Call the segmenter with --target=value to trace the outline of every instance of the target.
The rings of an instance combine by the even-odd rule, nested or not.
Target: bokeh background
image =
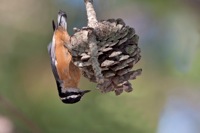
[[[140,36],[139,45],[141,49],[142,59],[135,67],[144,69],[142,75],[132,82],[134,89],[133,93],[124,93],[119,96],[115,96],[114,93],[102,94],[96,89],[94,84],[82,78],[79,88],[86,89],[92,89],[93,91],[85,96],[80,103],[72,105],[65,105],[59,99],[53,75],[51,71],[49,59],[47,51],[47,45],[51,41],[53,33],[51,22],[52,19],[56,19],[58,10],[61,9],[68,13],[68,28],[71,35],[73,34],[73,27],[79,27],[86,26],[87,22],[85,8],[83,0],[0,0],[0,133],[113,133],[196,133],[200,132],[200,50],[200,0],[140,0],[94,0],[94,3],[98,19],[121,18],[129,25],[135,28],[137,34]]]

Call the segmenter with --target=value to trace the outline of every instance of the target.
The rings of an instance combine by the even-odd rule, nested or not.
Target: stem
[[[97,44],[96,37],[91,31],[88,36],[88,42],[91,54],[91,56],[90,60],[92,64],[92,68],[93,68],[97,83],[102,84],[104,82],[104,78],[101,72],[100,63],[99,65],[98,58],[98,49]]]
[[[98,21],[97,20],[96,13],[94,9],[93,2],[93,0],[84,0],[86,8],[87,15],[88,21],[88,27],[90,27],[95,28],[97,25]]]

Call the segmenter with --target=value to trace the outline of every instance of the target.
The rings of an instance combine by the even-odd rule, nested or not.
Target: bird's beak
[[[92,90],[81,90],[81,94],[82,96],[87,93],[91,91]]]
[[[65,12],[61,10],[58,12],[58,26],[60,26],[66,30],[67,30],[67,16],[66,12]]]

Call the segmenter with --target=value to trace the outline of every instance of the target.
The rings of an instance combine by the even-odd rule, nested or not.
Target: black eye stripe
[[[64,16],[67,20],[67,15],[65,14],[63,14],[63,18]]]
[[[82,93],[76,92],[68,92],[67,94],[68,96],[73,95],[80,95]]]
[[[81,97],[81,93],[79,92],[70,92],[62,93],[62,92],[59,94],[61,98],[73,95],[80,95]]]
[[[60,26],[62,22],[60,21],[62,20],[62,16],[61,14],[59,24]]]

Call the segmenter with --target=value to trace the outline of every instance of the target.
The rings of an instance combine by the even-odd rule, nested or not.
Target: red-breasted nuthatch
[[[84,94],[90,91],[91,90],[82,90],[78,89],[78,84],[80,80],[81,75],[81,71],[78,67],[74,65],[71,54],[65,46],[66,45],[70,45],[70,37],[67,31],[67,16],[65,12],[61,11],[59,11],[58,16],[58,24],[55,24],[53,20],[53,25],[54,33],[52,41],[49,45],[48,47],[48,51],[50,56],[52,70],[55,78],[59,95],[62,102],[68,104],[72,104],[78,102]]]

